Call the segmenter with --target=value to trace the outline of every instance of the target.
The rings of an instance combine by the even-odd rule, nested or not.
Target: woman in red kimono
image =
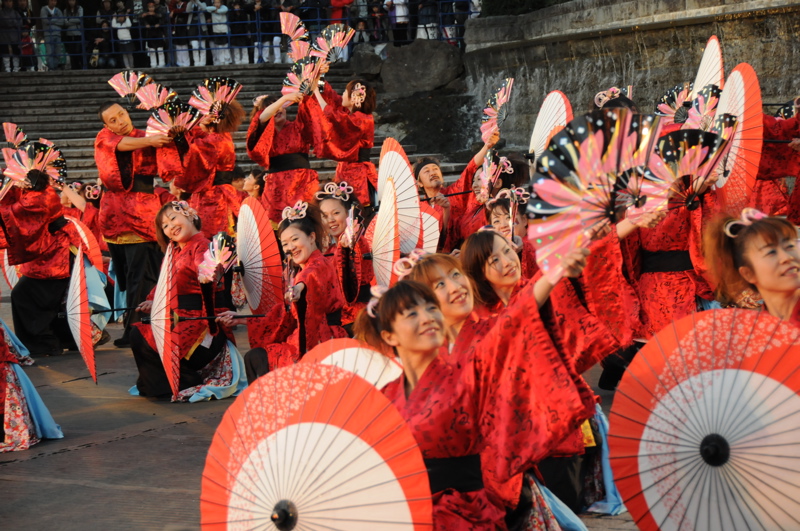
[[[766,310],[772,315],[800,327],[800,251],[797,238],[797,227],[783,218],[771,217],[754,209],[745,209],[739,219],[728,216],[719,217],[708,226],[704,238],[704,251],[708,261],[709,271],[716,287],[717,298],[725,305],[742,305],[744,295],[749,291],[754,292],[763,299]]]
[[[245,356],[245,367],[249,383],[272,370],[295,363],[307,352],[319,344],[330,339],[348,337],[341,325],[341,316],[344,303],[333,266],[320,250],[324,233],[314,208],[303,202],[297,202],[294,207],[285,207],[283,214],[284,218],[278,227],[278,236],[288,260],[288,285],[285,297],[291,308],[289,312],[282,304],[275,305],[268,317],[252,319],[248,329],[251,349]],[[229,313],[224,316],[224,324],[235,324],[240,323]]]
[[[261,198],[270,219],[276,226],[280,223],[282,210],[285,205],[292,205],[299,201],[312,201],[315,192],[319,190],[319,182],[317,172],[311,168],[309,160],[309,150],[319,136],[315,129],[319,127],[319,113],[315,115],[309,103],[311,99],[303,100],[303,93],[297,92],[276,99],[268,96],[261,96],[255,100],[246,142],[247,153],[251,160],[267,170],[264,189]],[[286,107],[294,103],[299,104],[296,119],[292,121],[287,119]]]
[[[327,184],[322,192],[317,192],[315,204],[320,212],[322,221],[334,243],[334,261],[337,270],[339,283],[345,303],[342,313],[342,325],[352,325],[358,312],[365,307],[370,298],[370,287],[374,278],[370,244],[366,237],[358,237],[362,228],[369,224],[363,219],[363,210],[352,188],[345,182]]]
[[[443,236],[439,239],[443,244],[440,249],[444,252],[449,252],[456,248],[461,239],[467,236],[462,229],[462,221],[467,211],[474,212],[470,209],[473,186],[474,176],[483,163],[485,157],[489,151],[499,140],[499,133],[496,133],[470,161],[458,180],[452,184],[444,187],[444,179],[439,161],[431,157],[419,158],[414,166],[414,174],[422,195],[432,206],[439,221],[440,232]]]
[[[266,174],[262,169],[255,168],[245,177],[243,185],[243,190],[247,195],[249,197],[253,197],[257,199],[261,198],[263,194],[265,183],[264,179]]]
[[[365,80],[351,80],[340,97],[326,82],[321,94],[317,84],[315,92],[316,100],[323,112],[322,130],[323,140],[318,145],[317,157],[338,161],[334,181],[338,183],[347,181],[354,189],[359,201],[364,205],[374,205],[377,188],[377,169],[371,161],[371,151],[374,145],[374,120],[372,115],[376,106],[376,92]],[[322,74],[327,71],[327,64],[322,68]]]
[[[362,313],[357,324],[359,335],[378,348],[392,348],[402,361],[405,374],[382,389],[406,420],[420,447],[428,469],[434,505],[434,530],[506,529],[504,504],[484,486],[484,479],[499,486],[528,469],[593,411],[594,401],[591,391],[570,366],[564,364],[538,316],[538,305],[530,288],[521,293],[518,304],[513,305],[494,320],[477,322],[472,341],[451,343],[449,354],[446,344],[447,326],[436,294],[427,285],[402,279],[373,305],[372,317],[366,312]],[[514,380],[513,386],[498,383]]]
[[[102,253],[107,257],[109,252],[107,243],[102,236],[102,228],[99,223],[99,199],[102,192],[100,185],[85,184],[78,182],[74,182],[67,186],[60,187],[61,193],[61,202],[64,209],[64,215],[73,217],[81,221],[91,230],[97,241]],[[108,265],[110,258],[104,260],[104,273],[108,273]]]
[[[238,193],[231,183],[233,179],[236,162],[235,149],[231,134],[237,131],[242,122],[245,113],[238,101],[234,100],[224,105],[220,113],[207,115],[200,123],[199,127],[176,139],[175,147],[160,148],[159,155],[170,154],[174,160],[172,166],[181,168],[174,175],[173,181],[176,187],[191,195],[189,205],[198,212],[202,221],[203,232],[208,239],[220,232],[235,235],[234,228],[240,205]],[[160,170],[163,163],[163,157],[159,158]]]
[[[171,202],[162,206],[156,217],[156,233],[159,243],[165,248],[171,244],[173,256],[172,261],[174,284],[177,290],[177,311],[178,316],[193,317],[212,315],[225,308],[208,308],[203,299],[199,278],[199,267],[210,242],[201,231],[201,223],[198,214],[184,202]],[[180,369],[179,398],[187,399],[208,382],[202,373],[215,372],[215,385],[237,386],[232,368],[230,356],[239,356],[226,347],[228,340],[225,330],[205,320],[179,321],[172,330],[173,337],[177,337],[178,351],[181,358]],[[137,323],[131,333],[131,346],[139,373],[136,384],[139,395],[164,398],[171,397],[172,393],[164,366],[156,349],[151,325]],[[145,301],[138,306],[137,311],[147,313],[151,312],[155,288]],[[213,364],[217,370],[209,371]]]
[[[535,249],[527,236],[527,219],[525,215],[526,199],[521,199],[515,210],[515,218],[513,222],[513,233],[512,235],[511,204],[510,193],[505,195],[502,190],[498,195],[486,202],[485,207],[485,220],[494,230],[498,232],[511,242],[519,258],[521,266],[521,278],[525,280],[530,279],[540,271],[536,262]]]
[[[798,221],[796,214],[799,210],[792,199],[800,199],[800,192],[791,198],[784,180],[785,177],[795,177],[800,176],[800,155],[797,151],[800,146],[800,119],[797,114],[800,110],[800,98],[796,98],[795,103],[795,113],[792,118],[786,119],[763,114],[763,140],[788,140],[799,139],[791,144],[782,144],[766,142],[763,145],[755,189],[748,204],[752,207],[775,216],[780,215],[786,215],[791,211],[790,221],[794,222]]]
[[[63,208],[58,195],[49,184],[49,175],[32,169],[27,175],[32,187],[26,189],[15,187],[8,192],[0,205],[0,218],[7,247],[9,265],[22,264],[20,268],[20,279],[11,291],[13,325],[16,334],[34,356],[57,355],[73,344],[68,330],[56,320],[69,283],[70,271],[70,245],[80,245],[80,238],[73,226],[63,216]]]

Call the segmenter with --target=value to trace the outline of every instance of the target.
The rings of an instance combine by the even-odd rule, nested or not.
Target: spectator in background
[[[200,0],[190,0],[187,10],[191,13],[189,19],[189,32],[190,42],[194,62],[194,66],[205,66],[207,63],[207,38],[208,32],[207,27],[206,12],[207,4]]]
[[[369,0],[354,0],[350,5],[350,26],[354,28],[357,26],[359,20],[366,20],[369,15]]]
[[[463,46],[464,27],[467,19],[468,19],[471,7],[471,0],[455,0],[453,4],[455,19],[455,38],[459,47]]]
[[[0,56],[2,56],[3,72],[18,72],[20,69],[19,54],[20,56],[19,45],[21,40],[22,20],[20,14],[14,9],[12,0],[3,0],[0,10]]]
[[[370,23],[369,25],[372,36],[371,38],[372,42],[388,42],[387,34],[389,26],[387,14],[383,7],[383,0],[370,0],[369,5],[370,14],[369,15]]]
[[[369,43],[372,41],[371,36],[367,28],[365,20],[361,19],[356,22],[355,27],[355,33],[351,41],[354,49],[360,44],[365,43]]]
[[[212,56],[214,65],[227,65],[231,64],[231,59],[229,45],[228,8],[221,0],[214,0],[212,6],[207,6],[206,11],[211,14],[213,41]]]
[[[116,36],[117,50],[122,56],[124,67],[129,70],[134,68],[133,55],[135,48],[130,29],[132,24],[127,12],[123,10],[117,13],[116,17],[112,21],[112,27],[116,32]]]
[[[83,18],[84,12],[82,6],[78,5],[77,0],[67,0],[67,6],[64,11],[64,33],[63,38],[71,69],[78,70],[83,68],[83,56],[85,48],[85,43],[83,29]]]
[[[98,68],[116,68],[117,64],[117,60],[114,53],[113,44],[113,36],[111,28],[111,22],[103,20],[94,37],[94,46],[92,55],[97,57],[97,63],[91,66]]]
[[[328,20],[332,4],[332,0],[307,0],[293,3],[295,5],[299,5],[299,9],[292,11],[296,14],[303,20],[309,32],[313,36],[319,34],[324,27],[333,22]],[[341,6],[350,3],[351,0],[338,0],[339,9],[341,10]],[[281,0],[273,0],[279,5]]]
[[[180,67],[186,67],[191,65],[188,49],[189,47],[189,20],[191,16],[191,12],[187,10],[190,5],[182,0],[171,0],[169,5],[173,42],[175,49],[175,63]]]
[[[103,0],[101,6],[96,13],[96,17],[95,21],[98,28],[100,28],[104,20],[109,22],[110,24],[116,12],[116,11],[112,6],[111,0]]]
[[[408,44],[410,42],[408,30],[410,20],[409,15],[408,0],[385,0],[384,7],[388,12],[392,28],[392,40],[395,46],[400,46]]]
[[[24,26],[23,25],[21,32],[21,36],[19,48],[20,50],[20,68],[24,71],[34,71],[36,62],[35,55],[35,47],[30,29]]]
[[[162,25],[162,17],[156,10],[156,4],[150,1],[147,5],[147,11],[141,15],[141,25],[150,61],[150,68],[165,67],[165,61],[164,50],[165,46],[164,31]]]
[[[438,2],[435,0],[421,0],[418,5],[418,21],[416,39],[426,39],[433,40],[438,39]]]
[[[63,13],[57,6],[57,0],[48,0],[48,4],[41,8],[40,14],[45,46],[45,62],[46,66],[50,71],[59,68],[59,48],[62,44],[61,37],[61,32],[64,25],[64,17]]]
[[[480,16],[482,9],[482,0],[471,0],[470,14],[468,18],[477,18]]]
[[[249,62],[248,52],[252,43],[249,31],[250,29],[250,14],[242,5],[242,0],[233,0],[232,7],[229,12],[230,43],[231,47],[232,63],[241,65]]]
[[[447,1],[445,2],[441,2],[439,6],[439,11],[440,25],[442,30],[442,34],[445,40],[450,44],[457,45],[456,37],[455,20],[453,9],[453,1]]]

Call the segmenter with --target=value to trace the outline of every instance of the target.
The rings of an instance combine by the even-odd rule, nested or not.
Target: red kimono
[[[106,189],[101,198],[99,222],[104,237],[107,242],[125,244],[155,241],[154,219],[161,205],[159,200],[152,191],[152,178],[158,174],[155,148],[144,148],[131,151],[118,151],[117,146],[124,137],[113,133],[104,127],[98,134],[95,140],[95,159],[100,178]],[[134,128],[129,136],[144,137],[146,132]]]
[[[796,204],[800,199],[800,194],[790,198],[787,186],[783,178],[800,176],[800,154],[791,149],[787,144],[778,144],[765,142],[762,148],[762,152],[758,170],[756,186],[750,201],[749,205],[770,215],[779,216],[787,215],[792,222],[800,221],[800,208]],[[800,122],[796,116],[787,120],[763,114],[763,139],[788,140],[800,137]]]
[[[355,251],[337,244],[334,249],[334,260],[336,265],[338,284],[343,296],[344,304],[342,312],[342,324],[348,324],[354,322],[359,311],[365,308],[371,297],[370,288],[374,280],[374,272],[372,259],[363,257],[371,252],[371,242],[363,235],[357,242]]]
[[[267,170],[261,200],[272,222],[276,224],[281,222],[283,209],[287,206],[292,206],[299,200],[310,202],[320,187],[317,172],[309,167],[298,167],[282,170],[286,166],[308,165],[308,154],[315,137],[315,120],[309,105],[310,98],[306,98],[299,106],[295,121],[287,121],[280,131],[275,131],[273,119],[262,125],[256,115],[248,128],[246,144],[247,153],[251,160]],[[300,160],[304,158],[305,164]]]
[[[440,230],[443,235],[440,239],[442,246],[439,252],[448,253],[458,246],[459,242],[486,224],[482,207],[474,199],[474,194],[468,193],[447,197],[450,203],[450,215],[447,228],[443,226],[444,210],[440,205],[431,204],[439,222]],[[468,164],[456,182],[442,188],[440,193],[444,195],[471,191],[473,179],[478,167],[471,158]],[[477,218],[482,222],[472,230]]]
[[[323,112],[322,129],[322,141],[315,143],[315,153],[317,157],[338,161],[334,180],[338,183],[344,181],[353,187],[360,203],[365,206],[371,204],[368,183],[376,191],[378,177],[376,167],[370,160],[371,150],[374,145],[374,120],[372,115],[356,111],[351,113],[348,109],[342,106],[342,98],[326,83],[322,96],[327,104]],[[311,105],[319,105],[314,99]]]
[[[183,171],[174,172],[174,181],[176,186],[192,194],[188,204],[197,211],[201,219],[202,232],[209,239],[219,232],[224,232],[233,236],[235,223],[238,216],[240,203],[236,190],[230,183],[233,171],[236,165],[236,157],[234,144],[230,133],[207,133],[197,128],[187,135],[188,151],[181,159]],[[178,157],[178,150],[174,148],[161,148],[168,154]]]
[[[404,376],[386,386],[383,391],[393,402],[410,427],[430,470],[433,459],[464,458],[480,454],[480,467],[486,484],[503,484],[529,468],[548,453],[554,445],[593,413],[595,401],[591,391],[573,369],[564,363],[538,315],[532,287],[520,294],[519,304],[512,305],[493,321],[472,321],[475,327],[470,333],[463,330],[447,360],[443,354],[434,359],[424,372],[414,390],[406,397]],[[434,528],[440,530],[505,529],[503,505],[490,496],[486,488],[471,487],[462,492],[453,484],[434,491]],[[442,479],[430,477],[434,485]]]
[[[305,287],[298,302],[291,305],[291,312],[287,313],[282,304],[276,305],[269,316],[264,318],[252,319],[248,331],[251,348],[260,347],[266,349],[270,370],[290,365],[297,362],[308,351],[317,345],[330,339],[348,337],[341,325],[341,313],[344,303],[333,266],[321,252],[317,250],[312,253],[304,267],[296,276],[294,281],[295,285],[303,283]]]

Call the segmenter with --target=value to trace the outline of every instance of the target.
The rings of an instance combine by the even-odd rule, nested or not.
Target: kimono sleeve
[[[301,354],[330,338],[319,336],[323,323],[327,325],[327,313],[342,308],[342,295],[330,271],[315,267],[303,270],[296,276],[296,283],[305,283],[305,288],[302,293],[301,300],[295,304],[298,316],[298,324],[301,330],[300,345]],[[326,260],[324,267],[330,267]]]
[[[107,189],[113,192],[125,192],[131,189],[133,182],[133,151],[120,151],[116,149],[125,136],[117,135],[105,128],[95,138],[95,160],[98,170],[98,175]]]
[[[250,348],[266,348],[267,345],[286,342],[289,337],[296,327],[296,322],[291,313],[286,311],[284,304],[274,304],[266,313],[266,317],[247,319],[248,336]]]
[[[189,148],[182,160],[184,171],[175,177],[175,185],[180,188],[190,193],[195,193],[205,190],[212,185],[219,158],[219,151],[212,138],[204,135],[194,135],[189,139]]]
[[[269,159],[275,134],[274,121],[270,120],[265,124],[261,124],[257,114],[251,122],[246,135],[246,149],[248,157],[254,162],[263,168],[269,169]]]
[[[334,250],[334,260],[336,268],[339,287],[344,297],[345,303],[352,304],[357,300],[362,280],[362,264],[363,260],[360,252],[337,244]]]

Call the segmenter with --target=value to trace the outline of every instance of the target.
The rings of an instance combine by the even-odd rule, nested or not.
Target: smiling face
[[[431,286],[436,296],[446,324],[452,326],[465,320],[473,312],[474,300],[471,286],[467,278],[459,268],[453,268],[448,271],[442,267],[436,267],[434,273],[430,279]]]
[[[343,233],[346,228],[346,221],[348,216],[348,212],[344,204],[340,201],[336,199],[326,199],[321,202],[319,206],[323,223],[332,237],[337,238]]]
[[[444,182],[441,169],[438,164],[430,163],[423,166],[419,173],[418,178],[419,184],[426,190],[438,190],[443,186]]]
[[[791,294],[800,289],[800,251],[798,251],[797,240],[784,237],[774,243],[769,243],[761,235],[755,235],[746,242],[743,257],[748,265],[739,268],[740,273],[744,279],[756,286],[760,294],[780,293]]]
[[[519,281],[521,277],[521,270],[519,257],[516,253],[510,246],[507,240],[499,235],[495,235],[493,245],[492,253],[488,258],[484,267],[484,274],[487,280],[494,289],[503,288],[513,288]]]
[[[160,226],[168,239],[182,246],[199,232],[193,223],[191,218],[171,208],[167,208],[161,215]]]
[[[496,208],[491,212],[490,221],[491,226],[505,237],[510,239],[512,234],[511,233],[510,216],[507,210],[500,208]]]
[[[133,127],[129,114],[121,105],[115,104],[104,111],[102,115],[104,126],[114,133],[121,136],[126,136],[132,131]]]
[[[391,330],[385,330],[381,332],[382,339],[389,345],[396,348],[398,353],[405,362],[409,357],[430,355],[442,346],[445,340],[443,315],[437,305],[419,298],[414,305],[397,313],[392,321]]]
[[[292,261],[296,265],[301,266],[305,264],[311,255],[317,248],[315,240],[317,236],[313,233],[309,235],[306,234],[296,226],[292,225],[283,230],[280,236],[281,244],[284,252]]]

